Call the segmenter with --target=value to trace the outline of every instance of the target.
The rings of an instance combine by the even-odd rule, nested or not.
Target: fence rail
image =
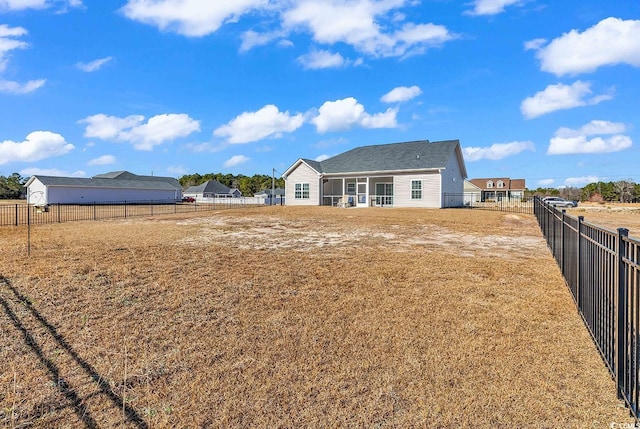
[[[74,221],[100,220],[122,218],[198,212],[225,209],[264,206],[264,200],[256,198],[227,198],[208,201],[199,201],[188,203],[171,203],[151,201],[100,203],[78,205],[64,204],[53,204],[41,207],[27,204],[10,204],[0,205],[0,226],[14,226],[58,223]]]
[[[444,193],[443,200],[443,207],[460,207],[496,211],[530,214],[534,214],[534,197],[508,198],[503,198],[492,200],[481,201],[479,195],[475,193]]]
[[[580,314],[616,383],[618,397],[624,401],[637,421],[640,391],[639,375],[638,337],[640,333],[640,241],[628,236],[628,230],[624,228],[613,231],[584,221],[583,216],[575,217],[567,215],[565,211],[546,204],[536,197],[534,203],[534,213],[551,251],[560,268]]]

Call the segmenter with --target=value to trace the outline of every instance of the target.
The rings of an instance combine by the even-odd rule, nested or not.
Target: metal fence
[[[610,372],[616,381],[618,397],[624,400],[634,417],[638,420],[639,392],[639,361],[638,357],[640,320],[640,241],[628,236],[628,230],[624,228],[612,231],[584,221],[582,216],[574,217],[535,198],[534,203],[534,213],[550,249],[560,268],[579,311]]]
[[[511,198],[502,198],[495,200],[491,200],[481,201],[479,195],[475,193],[445,193],[443,197],[443,207],[462,207],[466,208],[508,212],[527,214],[533,214],[533,205],[534,207],[533,197]]]
[[[0,204],[0,226],[12,226],[46,224],[76,221],[98,220],[122,218],[198,212],[225,209],[264,206],[264,199],[226,198],[208,202],[172,203],[148,201],[100,203],[78,205],[66,204],[53,204],[45,206],[37,206],[26,204]]]

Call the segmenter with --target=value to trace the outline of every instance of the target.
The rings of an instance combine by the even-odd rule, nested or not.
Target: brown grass
[[[101,427],[387,427],[608,427],[611,422],[629,422],[628,413],[616,399],[615,387],[575,309],[564,282],[531,216],[467,210],[429,210],[268,207],[168,217],[36,226],[32,231],[32,257],[26,258],[26,229],[13,227],[0,229],[2,272],[9,282],[0,285],[0,422],[7,426],[82,427],[95,422]]]

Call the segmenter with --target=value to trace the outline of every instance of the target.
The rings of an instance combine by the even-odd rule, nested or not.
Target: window
[[[503,188],[504,186],[504,182],[500,180],[497,183],[497,188]]]
[[[355,194],[356,192],[355,183],[347,183],[347,194]]]
[[[491,181],[487,181],[486,186],[488,188],[493,188],[494,183]]]
[[[310,190],[309,183],[296,183],[295,186],[295,193],[294,198],[297,199],[308,199],[310,198],[309,191]]]
[[[422,181],[420,180],[412,180],[411,183],[411,198],[414,199],[422,199]]]

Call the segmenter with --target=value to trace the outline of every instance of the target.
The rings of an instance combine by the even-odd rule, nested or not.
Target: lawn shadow
[[[111,386],[97,371],[93,366],[79,356],[73,348],[48,320],[38,312],[29,299],[18,291],[6,277],[0,275],[0,291],[4,290],[11,291],[15,299],[7,298],[0,294],[0,303],[5,313],[17,330],[22,334],[25,344],[35,353],[38,358],[47,368],[52,381],[69,402],[67,406],[56,408],[61,409],[71,406],[78,417],[88,428],[98,428],[98,424],[84,403],[87,398],[82,398],[74,388],[66,380],[55,362],[48,357],[38,342],[13,309],[10,301],[13,301],[13,305],[23,305],[38,323],[45,328],[51,338],[91,379],[99,389],[93,396],[97,394],[104,395],[110,400],[118,411],[123,410],[127,422],[132,423],[136,428],[147,429],[148,425],[135,409],[123,402],[123,398],[112,390]]]

